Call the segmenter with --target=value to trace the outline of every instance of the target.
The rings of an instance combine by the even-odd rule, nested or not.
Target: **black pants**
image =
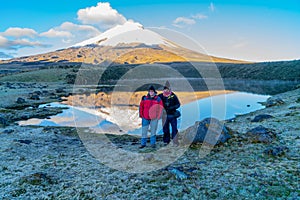
[[[170,141],[170,124],[172,128],[172,138],[174,143],[178,143],[177,137],[176,136],[178,131],[177,128],[177,118],[168,116],[163,116],[162,120],[163,126],[163,142],[165,143],[169,143]]]

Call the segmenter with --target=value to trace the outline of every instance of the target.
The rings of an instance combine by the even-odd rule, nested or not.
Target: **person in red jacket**
[[[147,95],[142,97],[140,104],[139,110],[139,114],[142,119],[142,133],[141,144],[140,148],[142,148],[146,147],[147,139],[147,134],[149,126],[150,124],[150,133],[151,131],[150,139],[150,143],[152,148],[156,148],[156,133],[158,122],[158,121],[161,117],[162,112],[163,108],[163,103],[160,97],[158,96],[154,86],[150,86],[149,90]]]

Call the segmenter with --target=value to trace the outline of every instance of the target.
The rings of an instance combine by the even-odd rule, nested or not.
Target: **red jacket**
[[[141,102],[140,101],[139,113],[141,118],[144,118],[148,120],[155,119],[160,119],[161,117],[162,112],[163,108],[163,103],[160,97],[156,95],[154,97],[150,97],[150,95],[146,95],[148,96],[143,96]]]

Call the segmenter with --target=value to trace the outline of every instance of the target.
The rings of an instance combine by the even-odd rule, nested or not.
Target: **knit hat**
[[[165,89],[169,89],[170,91],[171,87],[170,89],[170,85],[169,81],[166,81],[164,88]]]
[[[148,91],[153,90],[156,94],[156,91],[153,85],[150,86]]]

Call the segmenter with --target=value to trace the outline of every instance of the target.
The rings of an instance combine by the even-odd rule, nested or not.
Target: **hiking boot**
[[[151,145],[151,148],[155,149],[156,148],[156,144],[152,144],[154,145]]]

